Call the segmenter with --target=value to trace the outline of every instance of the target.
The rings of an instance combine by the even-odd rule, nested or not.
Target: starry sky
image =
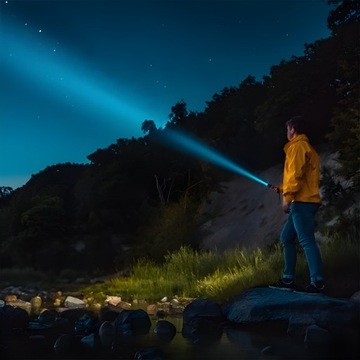
[[[167,123],[172,106],[183,99],[189,111],[203,111],[208,101],[225,87],[238,86],[249,74],[261,81],[264,75],[269,75],[270,67],[294,56],[302,56],[305,44],[331,36],[325,21],[331,9],[325,0],[81,0],[0,0],[0,186],[18,187],[26,183],[31,176],[51,165],[68,162],[87,163],[86,155],[115,143],[117,139],[143,136],[141,125],[144,120],[153,120],[159,128]]]

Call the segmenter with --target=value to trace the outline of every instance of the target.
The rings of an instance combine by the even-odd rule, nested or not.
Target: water
[[[324,356],[327,350],[322,348],[318,349],[308,349],[304,343],[304,336],[290,337],[286,334],[287,325],[256,325],[256,327],[224,326],[221,333],[215,339],[203,337],[200,341],[194,342],[184,337],[182,333],[183,325],[183,319],[181,315],[175,316],[168,316],[164,319],[170,322],[176,327],[176,336],[169,342],[161,341],[154,331],[157,321],[163,321],[149,314],[152,325],[148,334],[132,340],[129,346],[125,346],[125,352],[116,352],[112,354],[101,354],[92,351],[85,353],[76,353],[72,359],[110,359],[125,360],[134,359],[134,353],[156,348],[161,351],[161,357],[148,357],[144,356],[140,359],[187,360],[197,360],[201,359],[212,360],[262,360],[266,359],[287,360],[303,360],[307,359],[314,360],[330,358]],[[28,359],[55,359],[53,348],[54,341],[57,337],[58,330],[54,329],[54,338],[46,340],[51,344],[45,348],[43,343],[38,350],[28,351],[23,339],[19,342],[15,340],[15,350],[21,354],[25,351]],[[143,305],[136,308],[142,308],[147,306]],[[36,330],[33,334],[37,334]]]
[[[194,344],[191,340],[183,337],[182,332],[183,323],[181,318],[177,318],[167,317],[166,320],[174,324],[177,330],[176,337],[169,343],[160,345],[154,333],[154,327],[156,323],[157,319],[152,319],[152,327],[148,335],[139,344],[143,349],[155,346],[161,349],[164,355],[164,359],[179,360],[197,360],[201,359],[214,360],[239,360],[272,359],[317,359],[304,345],[303,337],[297,338],[291,338],[286,335],[286,328],[281,330],[272,331],[269,329],[264,329],[248,330],[237,327],[224,327],[222,335],[216,340],[212,340],[204,338],[202,342]]]

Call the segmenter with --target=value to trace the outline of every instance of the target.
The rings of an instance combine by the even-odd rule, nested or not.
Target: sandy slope
[[[273,243],[278,238],[282,225],[286,219],[287,215],[282,211],[280,199],[279,195],[259,183],[241,176],[237,176],[231,181],[221,183],[223,192],[215,192],[211,194],[209,203],[205,205],[203,214],[212,220],[207,221],[201,226],[203,241],[203,248],[208,249],[216,249],[220,251],[235,247],[251,249]],[[281,182],[282,174],[282,165],[278,165],[256,175],[265,181],[276,185]]]

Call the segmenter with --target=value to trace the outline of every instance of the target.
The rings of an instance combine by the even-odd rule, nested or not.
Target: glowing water
[[[203,143],[199,140],[186,134],[170,130],[166,130],[166,142],[170,145],[184,152],[202,159],[233,172],[241,175],[251,179],[265,186],[269,186],[269,184],[241,167],[237,164],[230,160],[220,153]]]

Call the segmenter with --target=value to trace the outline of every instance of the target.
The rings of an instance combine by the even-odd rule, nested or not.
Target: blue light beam
[[[82,61],[71,55],[66,54],[60,45],[60,51],[55,51],[54,42],[42,35],[35,38],[34,30],[30,29],[26,32],[22,30],[20,25],[13,22],[6,22],[8,32],[3,32],[1,40],[0,65],[20,78],[26,80],[31,83],[34,89],[40,91],[47,96],[54,98],[58,103],[62,103],[69,108],[74,106],[83,113],[92,116],[96,115],[101,122],[104,118],[111,119],[117,127],[121,127],[125,134],[131,134],[136,130],[140,131],[140,121],[150,117],[138,104],[134,104],[135,91],[124,84],[108,79],[100,72],[88,66]]]
[[[166,130],[163,136],[164,136],[163,140],[171,146],[176,148],[181,151],[207,161],[215,165],[219,166],[237,174],[241,175],[257,182],[267,187],[271,187],[271,185],[244,169],[234,162],[230,160],[223,155],[219,152],[197,139],[191,136],[181,132],[177,131],[170,130]]]

